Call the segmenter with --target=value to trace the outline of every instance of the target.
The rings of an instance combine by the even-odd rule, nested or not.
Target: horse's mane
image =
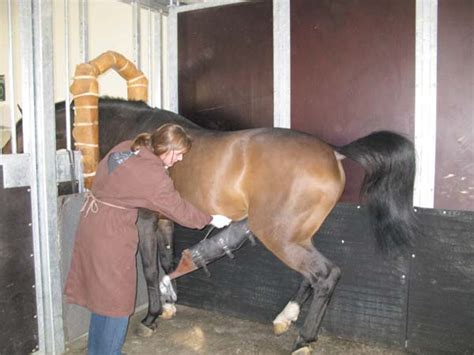
[[[166,122],[174,122],[188,129],[216,129],[216,122],[212,120],[201,121],[198,124],[176,113],[158,108],[153,108],[143,101],[131,101],[121,98],[105,96],[99,97],[99,112],[106,112],[105,117],[99,117],[100,121],[106,120],[108,125],[112,127],[118,127],[123,124],[127,127],[133,127],[135,132],[140,132],[149,131],[157,127],[157,124],[162,124]],[[61,137],[64,138],[65,125],[64,116],[67,103],[63,100],[55,103],[57,138]],[[16,124],[17,138],[19,142],[18,152],[22,152],[22,141],[19,140],[23,137],[22,126],[23,122],[21,118]],[[11,143],[9,140],[2,149],[2,153],[11,153]],[[74,117],[74,101],[70,103],[71,117]],[[19,108],[21,113],[21,106]]]
[[[193,129],[206,128],[200,126],[188,119],[176,113],[166,110],[152,107],[142,101],[131,101],[121,98],[117,98],[105,96],[99,98],[99,110],[106,109],[109,111],[114,110],[120,117],[120,119],[125,120],[138,117],[145,118],[158,118],[162,120],[175,122],[187,128],[195,128]]]
[[[99,107],[103,104],[111,105],[115,106],[119,108],[129,109],[140,111],[153,109],[153,108],[143,101],[137,101],[127,100],[122,98],[106,96],[103,96],[99,97]]]

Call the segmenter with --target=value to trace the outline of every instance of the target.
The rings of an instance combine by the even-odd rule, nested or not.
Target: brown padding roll
[[[75,141],[75,146],[81,151],[83,158],[83,162],[85,182],[85,187],[90,188],[96,171],[99,160],[99,127],[98,106],[99,90],[97,77],[112,68],[127,81],[127,89],[128,99],[136,101],[140,100],[146,102],[148,95],[148,81],[144,74],[137,69],[135,65],[120,54],[112,51],[107,51],[88,63],[79,64],[76,68],[73,84],[71,85],[70,90],[73,95],[75,110],[75,114],[73,134]]]

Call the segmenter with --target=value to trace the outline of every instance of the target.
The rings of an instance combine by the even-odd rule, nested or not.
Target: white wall
[[[8,16],[8,12],[7,1],[0,1],[0,74],[5,75],[5,81],[6,101],[0,102],[0,125],[3,126],[10,127],[10,107],[8,104],[9,97],[11,94],[7,84],[9,79],[8,66],[9,57],[8,55],[9,51]],[[13,8],[13,26],[14,30],[13,34],[14,38],[13,44],[14,58],[14,63],[19,63],[20,58],[19,55],[19,33],[17,23],[16,8]],[[0,146],[3,146],[9,136],[9,132],[2,129],[0,129]],[[19,83],[20,77],[20,73],[17,69],[14,74],[14,82]],[[16,85],[15,90],[15,96],[19,97],[18,87],[21,85]],[[16,116],[19,117],[19,112],[13,107]]]
[[[107,50],[113,50],[120,53],[133,62],[133,18],[131,5],[116,1],[94,0],[89,0],[88,7],[89,60],[93,59]],[[54,96],[56,102],[64,100],[73,77],[76,65],[81,64],[79,41],[79,0],[69,0],[69,67],[66,73],[65,55],[66,51],[64,1],[57,0],[53,2],[54,81],[55,89]],[[0,74],[8,75],[8,48],[9,44],[8,31],[7,1],[0,1],[0,54]],[[99,78],[100,94],[109,96],[126,98],[127,94],[125,81],[111,69]],[[12,1],[14,7],[13,20],[14,38],[15,100],[21,107],[21,93],[20,50],[18,18],[16,9],[17,1]],[[149,48],[149,13],[148,9],[141,9],[141,69],[149,79],[150,60],[148,56]],[[0,125],[10,127],[8,101],[0,103]],[[0,146],[4,145],[9,137],[9,131],[0,130]],[[153,61],[160,53],[153,53]],[[17,119],[21,116],[17,112]],[[9,94],[7,86],[7,96]]]

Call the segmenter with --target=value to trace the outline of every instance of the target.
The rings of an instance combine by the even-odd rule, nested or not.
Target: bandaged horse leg
[[[317,339],[317,335],[324,315],[336,285],[341,275],[340,268],[327,259],[314,248],[312,252],[312,258],[305,266],[306,271],[303,274],[311,285],[312,291],[311,303],[304,323],[294,344],[294,354],[306,353],[306,350],[310,348],[309,344]]]
[[[276,317],[273,322],[274,332],[276,335],[280,335],[287,331],[292,323],[297,321],[302,306],[305,302],[312,294],[312,289],[311,285],[309,281],[304,278],[296,294],[289,302],[281,312]]]
[[[248,238],[254,243],[253,235],[248,228],[248,221],[245,219],[241,221],[232,223],[226,228],[215,235],[207,239],[201,241],[195,245],[183,251],[181,259],[176,269],[169,276],[171,280],[193,271],[201,267],[209,274],[206,266],[210,263],[226,255],[233,259],[232,251],[239,249]]]

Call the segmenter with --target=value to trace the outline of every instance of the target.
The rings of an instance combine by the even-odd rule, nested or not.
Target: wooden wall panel
[[[438,19],[438,74],[437,137],[435,194],[435,208],[474,211],[474,61],[474,2],[470,0],[439,0]]]
[[[273,68],[272,1],[219,7],[179,14],[178,22],[179,87],[179,113],[199,124],[215,128],[236,129],[268,126],[273,126]]]
[[[291,0],[292,74],[292,128],[314,134],[333,144],[344,144],[375,130],[388,129],[397,131],[413,138],[414,123],[415,67],[415,0],[366,0],[362,1],[348,0]],[[361,168],[346,163],[347,185],[343,201],[357,201],[362,175]]]

